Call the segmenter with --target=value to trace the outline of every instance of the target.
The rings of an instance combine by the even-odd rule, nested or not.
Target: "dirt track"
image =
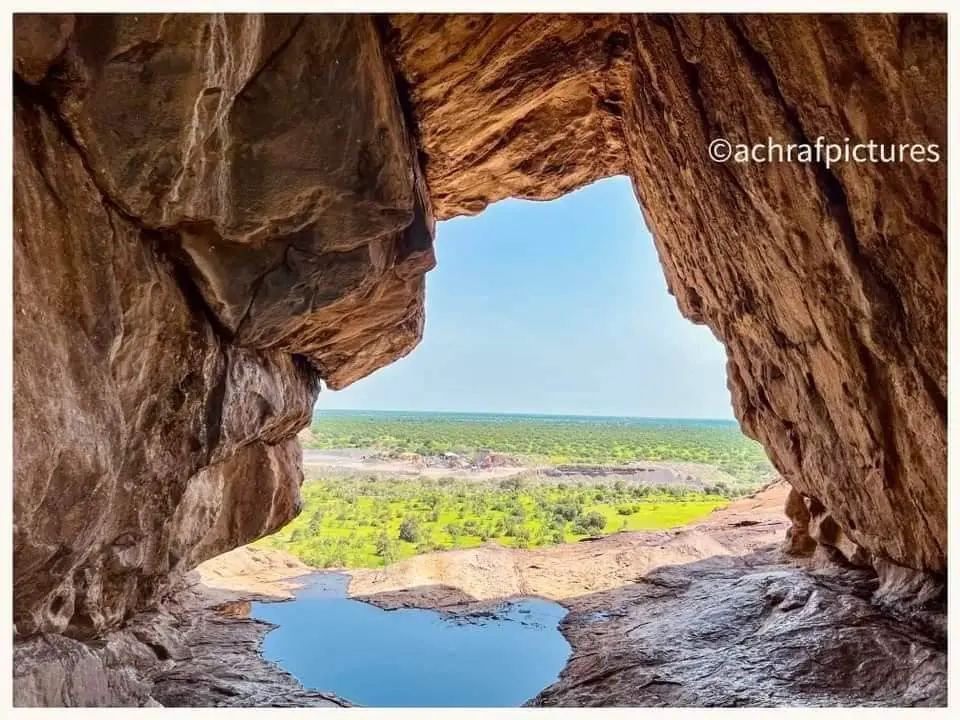
[[[735,487],[737,480],[725,472],[711,465],[691,462],[646,461],[612,466],[571,464],[558,466],[530,464],[502,454],[496,454],[507,459],[507,463],[483,467],[465,465],[467,457],[455,457],[449,464],[443,457],[431,456],[387,457],[370,448],[319,449],[303,448],[303,463],[307,480],[325,476],[352,476],[375,475],[393,477],[434,479],[449,478],[481,482],[519,476],[555,483],[601,482],[612,483],[617,480],[663,486],[680,486],[698,490],[719,481]]]
[[[528,467],[518,466],[496,467],[483,470],[437,466],[427,466],[412,460],[375,457],[373,450],[351,449],[321,450],[303,448],[303,463],[308,476],[326,473],[342,475],[379,474],[433,478],[500,479],[531,471]]]

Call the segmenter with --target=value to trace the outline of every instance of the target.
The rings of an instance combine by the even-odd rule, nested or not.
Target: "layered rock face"
[[[866,562],[946,572],[946,34],[944,17],[872,16],[522,16],[392,17],[391,45],[407,82],[422,145],[427,180],[439,219],[476,211],[507,195],[546,199],[601,177],[625,172],[632,177],[673,294],[686,318],[709,326],[727,348],[729,387],[744,431],[762,442],[776,466],[799,492],[825,510]],[[938,144],[940,163],[716,163],[708,155],[708,143],[719,137],[734,143],[815,143],[819,135],[831,142]]]
[[[655,568],[633,584],[575,599],[561,627],[574,649],[558,680],[528,704],[536,706],[597,707],[834,707],[841,706],[930,707],[946,706],[947,661],[945,644],[908,628],[880,610],[870,600],[875,581],[869,570],[851,569],[812,573],[777,562],[767,553],[757,552],[741,556],[714,556],[683,565]]]
[[[687,318],[708,325],[728,349],[730,385],[738,417],[798,492],[806,513],[796,547],[831,538],[848,560],[878,567],[891,588],[914,588],[902,568],[942,575],[946,568],[946,163],[712,163],[706,151],[712,138],[749,143],[835,141],[936,144],[946,158],[946,19],[914,16],[274,16],[143,15],[131,16],[17,16],[14,35],[15,523],[15,622],[21,635],[45,631],[95,635],[163,596],[176,574],[204,559],[278,528],[297,512],[300,474],[295,432],[306,423],[321,380],[340,388],[411,351],[422,334],[424,274],[433,266],[432,219],[472,213],[505,196],[548,199],[607,175],[629,173],[656,241],[671,291]]]
[[[78,636],[95,635],[162,597],[178,574],[203,560],[276,530],[298,513],[301,473],[296,432],[309,421],[321,378],[338,387],[409,351],[421,336],[423,275],[432,265],[430,201],[424,195],[412,143],[374,26],[368,17],[148,16],[109,17],[18,16],[15,37],[15,387],[14,608],[17,633],[62,632]]]

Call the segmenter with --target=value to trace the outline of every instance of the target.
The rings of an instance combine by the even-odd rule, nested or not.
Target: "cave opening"
[[[567,610],[563,634],[580,655],[534,704],[939,704],[945,701],[946,441],[946,163],[726,163],[706,152],[716,140],[871,139],[946,144],[946,22],[934,16],[389,16],[23,16],[16,18],[14,109],[15,384],[14,609],[19,703],[44,704],[135,704],[191,702],[250,702],[249,667],[262,702],[340,703],[265,672],[231,650],[260,647],[234,625],[202,622],[179,626],[209,658],[186,664],[209,674],[199,683],[163,668],[141,687],[117,687],[110,638],[175,596],[185,572],[238,545],[226,564],[200,567],[214,587],[239,568],[256,582],[352,565],[351,593],[372,605],[459,608],[484,599],[472,572],[504,572],[495,598],[553,585]],[[513,441],[545,418],[486,421],[480,441],[466,442],[462,430],[477,418],[423,418],[436,404],[394,420],[326,408],[307,433],[306,484],[297,432],[310,419],[320,377],[339,389],[412,352],[423,331],[424,275],[433,264],[433,222],[477,212],[507,195],[546,199],[617,172],[633,178],[679,309],[723,339],[736,415],[789,481],[790,549],[813,556],[803,567],[775,553],[787,521],[714,483],[701,502],[746,504],[743,519],[710,512],[692,535],[683,526],[620,534],[645,511],[695,501],[666,487],[627,497],[637,484],[603,477],[605,460],[631,460],[636,448],[609,429],[604,452],[569,412],[623,412],[584,406],[583,381],[613,377],[619,359],[649,359],[665,345],[623,346],[624,332],[597,333],[597,309],[613,288],[589,285],[597,243],[569,261],[560,317],[535,318],[528,299],[501,313],[527,331],[452,321],[465,337],[476,408],[506,395],[522,409],[532,386],[561,401],[534,446]],[[107,675],[91,687],[44,684],[47,635],[67,653],[94,654]],[[420,401],[441,390],[450,359],[412,381],[385,370],[355,385],[357,394],[382,382]],[[523,274],[516,259],[538,247],[527,242],[495,246],[513,287],[535,287],[547,264]],[[495,215],[443,223],[436,245],[442,268],[455,265],[443,234]],[[175,638],[161,654],[147,641],[119,661],[138,666],[143,652],[191,658]],[[494,272],[474,260],[474,273],[453,284],[490,292]],[[447,477],[460,471],[499,474],[485,490]],[[666,388],[635,362],[630,387]],[[379,462],[404,469],[402,483],[377,479]],[[533,453],[546,470],[531,478],[516,457]],[[610,571],[599,560],[607,546],[626,541]],[[634,407],[623,382],[604,401]],[[405,482],[431,469],[440,475],[413,492]],[[474,558],[451,584],[447,559]],[[317,477],[314,468],[352,464],[351,473]],[[522,361],[527,344],[548,355],[538,366]],[[689,663],[707,647],[723,668]],[[645,284],[614,292],[622,308]],[[207,604],[182,614],[206,618],[218,608]],[[652,548],[674,553],[651,569]],[[673,353],[671,370],[699,352]],[[492,338],[500,340],[500,355],[483,358]],[[647,309],[619,323],[635,330]],[[643,448],[662,457],[663,439]],[[65,659],[53,665],[72,683]],[[395,372],[419,362],[416,350]]]
[[[289,604],[254,603],[252,615],[279,626],[265,640],[264,653],[313,689],[330,691],[366,706],[519,705],[554,682],[570,651],[556,627],[566,612],[559,603],[628,586],[640,572],[752,549],[784,537],[783,485],[760,492],[776,475],[760,445],[741,434],[728,396],[725,350],[709,330],[683,318],[667,288],[660,260],[628,177],[616,175],[548,201],[504,199],[475,214],[436,224],[436,267],[426,275],[423,339],[408,355],[341,390],[320,392],[311,425],[303,433],[303,511],[287,527],[251,545],[249,551],[286,553],[315,570]],[[429,613],[452,604],[468,619],[478,606],[499,606],[495,619],[468,621],[497,639],[477,647]],[[539,618],[540,632],[514,634],[529,616]],[[410,655],[409,664],[381,663],[398,654]],[[415,648],[403,643],[411,628],[418,628]],[[375,612],[402,607],[421,609],[399,614]]]
[[[628,178],[619,176],[598,181],[552,201],[502,200],[480,213],[438,223],[436,234],[437,267],[428,274],[422,341],[406,356],[341,390],[320,392],[311,425],[301,433],[306,481],[302,516],[267,541],[319,567],[386,566],[421,554],[493,544],[520,549],[545,547],[612,533],[684,527],[734,499],[756,492],[777,477],[761,446],[743,435],[734,417],[726,381],[726,353],[710,331],[683,318],[667,288],[659,257]],[[396,480],[405,473],[417,479],[412,501],[377,496],[373,479]],[[463,498],[479,483],[490,492],[520,491],[525,483],[553,488],[539,497]],[[447,517],[424,499],[446,481],[445,495],[459,499],[454,517]],[[333,513],[319,510],[332,495],[366,508],[358,513],[339,505]],[[325,473],[338,477],[336,489],[316,490]],[[568,500],[584,512],[563,509]],[[405,523],[419,527],[404,536]],[[357,481],[344,489],[345,476]]]

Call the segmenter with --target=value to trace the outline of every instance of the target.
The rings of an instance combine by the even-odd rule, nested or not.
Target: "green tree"
[[[518,476],[514,476],[512,477],[506,478],[500,481],[499,485],[501,489],[511,491],[516,491],[520,490],[523,484],[522,479]]]
[[[596,511],[592,511],[580,517],[576,524],[576,529],[579,534],[590,534],[602,531],[606,525],[606,519],[604,515]]]
[[[447,532],[451,539],[451,542],[455,545],[459,544],[459,540],[463,533],[462,528],[458,525],[454,523],[450,523],[445,526],[446,533]]]
[[[388,551],[390,546],[390,539],[386,532],[384,531],[377,537],[375,545],[375,553],[379,556],[383,558]]]
[[[407,542],[418,543],[421,536],[421,528],[419,523],[415,517],[407,515],[401,522],[399,528],[399,539]]]

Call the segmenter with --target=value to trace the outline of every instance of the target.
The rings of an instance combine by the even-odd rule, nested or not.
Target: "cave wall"
[[[14,160],[14,425],[14,610],[17,633],[64,632],[83,637],[97,634],[163,597],[180,574],[208,558],[279,529],[299,511],[300,451],[295,434],[309,422],[321,379],[334,388],[346,384],[412,349],[423,331],[423,275],[433,264],[431,214],[392,76],[370,17],[325,17],[172,15],[112,16],[17,16],[15,37]]]
[[[551,199],[601,177],[629,173],[653,234],[669,285],[684,316],[709,326],[727,348],[729,382],[738,418],[796,489],[813,539],[837,547],[849,562],[946,572],[946,165],[941,164],[715,164],[705,150],[718,135],[736,141],[843,139],[939,144],[946,157],[946,19],[926,16],[556,16],[17,15],[14,24],[14,610],[18,633],[97,634],[164,596],[180,572],[217,553],[273,531],[297,513],[301,462],[294,434],[307,423],[321,380],[339,389],[411,351],[422,335],[424,275],[433,265],[433,219],[473,213],[506,196]]]
[[[390,45],[408,85],[437,218],[478,212],[506,195],[546,200],[599,177],[629,173],[657,247],[670,289],[685,317],[708,326],[727,348],[729,384],[737,416],[746,432],[763,443],[776,467],[813,505],[825,508],[844,537],[832,536],[850,561],[946,571],[946,18],[923,16],[550,16],[403,16],[391,17]],[[830,141],[939,144],[940,163],[817,164],[712,162],[706,151],[714,137],[737,143],[814,142],[819,135]]]

